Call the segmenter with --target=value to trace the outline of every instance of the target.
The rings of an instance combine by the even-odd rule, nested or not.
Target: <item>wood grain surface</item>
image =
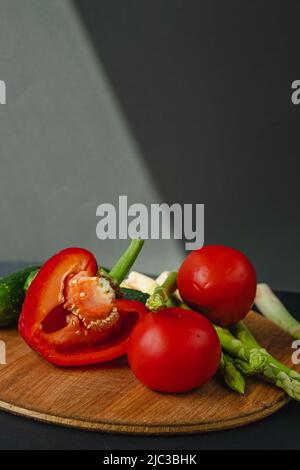
[[[141,434],[179,434],[227,429],[243,425],[263,418],[273,413],[288,402],[287,396],[279,389],[255,378],[248,378],[246,395],[242,396],[229,390],[217,375],[210,383],[190,393],[173,395],[154,392],[147,389],[136,380],[129,368],[125,358],[106,365],[92,366],[76,368],[58,368],[46,362],[26,345],[15,329],[0,331],[0,338],[6,342],[7,365],[0,365],[0,409],[37,420],[65,426],[98,431]],[[291,339],[267,320],[250,311],[247,317],[246,322],[262,345],[284,363],[291,366]]]

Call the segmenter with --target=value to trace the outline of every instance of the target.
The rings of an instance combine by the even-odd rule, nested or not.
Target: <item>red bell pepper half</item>
[[[50,362],[62,366],[72,366],[99,363],[112,360],[126,354],[129,339],[132,329],[140,318],[146,314],[147,310],[141,302],[121,299],[116,298],[115,290],[107,278],[97,275],[97,264],[93,254],[82,248],[68,248],[51,257],[42,267],[30,286],[25,299],[19,321],[19,332],[29,346]]]

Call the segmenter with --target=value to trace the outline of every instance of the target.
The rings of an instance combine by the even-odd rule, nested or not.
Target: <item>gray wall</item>
[[[64,246],[81,245],[91,249],[104,264],[110,264],[124,246],[124,242],[101,242],[96,239],[96,206],[102,202],[116,202],[117,194],[128,194],[130,202],[184,202],[205,203],[205,243],[224,243],[242,249],[253,259],[260,279],[271,283],[275,288],[299,290],[299,241],[300,237],[299,194],[299,108],[290,102],[290,83],[300,77],[298,45],[300,39],[298,2],[265,1],[260,2],[234,1],[223,2],[128,0],[74,0],[73,4],[66,0],[0,0],[0,79],[6,80],[8,89],[7,105],[0,106],[0,209],[1,231],[0,259],[25,261],[45,258]],[[176,267],[184,255],[183,246],[174,243],[154,241],[148,243],[138,267],[150,272]]]
[[[66,0],[0,0],[0,78],[7,82],[7,105],[0,106],[0,201],[1,238],[0,251],[0,260],[43,260],[61,248],[68,246],[83,246],[92,250],[100,262],[107,266],[116,260],[122,249],[127,245],[126,241],[99,241],[96,237],[96,207],[103,202],[116,202],[119,194],[128,194],[129,203],[138,202],[148,203],[162,200],[151,176],[145,167],[138,147],[128,127],[108,82],[101,64],[96,58],[71,3]],[[157,272],[165,268],[175,268],[182,258],[180,247],[174,243],[154,241],[146,244],[142,260],[138,262],[137,267],[151,272]]]

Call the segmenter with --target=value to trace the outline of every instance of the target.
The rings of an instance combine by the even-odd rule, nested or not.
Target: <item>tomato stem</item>
[[[144,240],[140,239],[133,239],[128,247],[111,270],[110,269],[109,276],[119,284],[123,281],[129,272],[131,268],[139,254],[144,244]]]

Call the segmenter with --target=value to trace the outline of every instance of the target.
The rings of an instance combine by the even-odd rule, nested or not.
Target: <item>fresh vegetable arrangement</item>
[[[294,338],[300,338],[300,325],[285,308],[267,285],[256,285],[256,275],[254,267],[245,255],[235,249],[223,246],[206,246],[189,254],[176,272],[164,272],[156,279],[130,270],[143,245],[143,240],[132,240],[131,244],[110,271],[98,266],[93,254],[83,248],[68,248],[54,255],[41,267],[32,267],[0,279],[0,327],[8,326],[19,320],[19,332],[28,345],[48,361],[59,366],[76,366],[110,361],[127,354],[129,364],[136,378],[153,390],[170,393],[186,392],[207,383],[217,372],[230,389],[241,394],[245,393],[247,375],[258,375],[284,390],[292,398],[300,401],[300,375],[270,355],[255,339],[243,320],[255,302],[260,311]]]

